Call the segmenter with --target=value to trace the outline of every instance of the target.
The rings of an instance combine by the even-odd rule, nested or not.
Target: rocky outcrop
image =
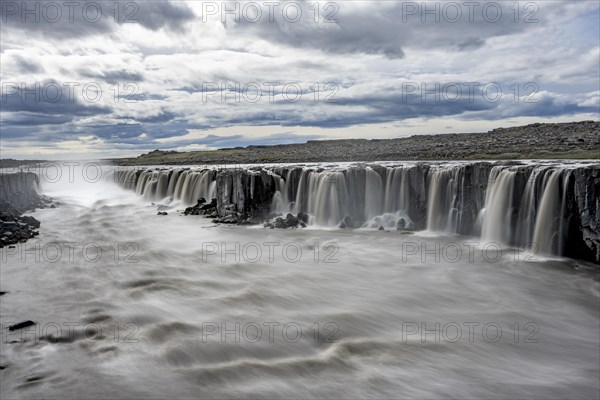
[[[572,187],[570,184],[567,190],[567,202],[568,215],[572,216],[571,220],[567,222],[569,227],[565,241],[570,245],[565,247],[565,255],[571,257],[592,260],[600,264],[600,168],[586,167],[588,168],[579,168],[573,171]]]
[[[32,238],[38,235],[37,229],[40,227],[40,222],[31,216],[21,216],[19,212],[6,201],[0,200],[0,248],[22,242]]]
[[[235,169],[219,171],[216,177],[216,185],[217,213],[221,219],[228,219],[224,222],[242,221],[250,218],[263,217],[268,215],[270,211],[270,205],[276,190],[275,183],[272,175],[262,168],[258,168],[253,170]]]
[[[36,174],[29,172],[17,172],[19,173],[0,174],[0,200],[10,203],[13,207],[21,213],[41,207],[46,204],[44,197],[40,195],[38,191],[39,187],[39,178]]]
[[[217,199],[213,198],[210,203],[207,203],[203,197],[198,199],[196,205],[186,208],[183,215],[201,215],[209,217],[216,217],[218,216],[216,212],[217,208]]]
[[[24,212],[32,210],[36,208],[44,207],[49,204],[49,200],[38,193],[39,179],[36,174],[28,172],[18,172],[20,173],[0,174],[0,247],[8,246],[25,241],[39,234],[37,230],[40,226],[40,222],[31,216],[22,216]]]
[[[299,212],[295,217],[292,213],[288,213],[285,218],[281,217],[275,217],[269,222],[264,223],[264,228],[276,229],[274,228],[281,229],[296,228],[300,227],[304,228],[307,227],[309,220],[309,215],[303,212]]]

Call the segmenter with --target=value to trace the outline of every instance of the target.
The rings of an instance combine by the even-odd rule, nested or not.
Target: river
[[[178,214],[185,204],[175,200],[163,208],[169,215],[159,216],[151,201],[106,179],[91,183],[76,177],[72,183],[64,175],[58,182],[42,182],[42,192],[57,201],[57,207],[38,210],[30,214],[41,221],[40,235],[14,248],[3,248],[0,275],[2,332],[1,357],[1,398],[508,398],[597,398],[600,393],[599,373],[600,290],[597,264],[555,256],[541,256],[530,250],[507,246],[491,246],[478,237],[440,232],[366,228],[347,230],[314,225],[301,229],[271,230],[260,226],[214,225],[210,219]],[[6,327],[25,320],[33,320],[37,325],[10,332]]]

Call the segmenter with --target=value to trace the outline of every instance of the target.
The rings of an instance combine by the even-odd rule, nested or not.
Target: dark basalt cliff
[[[45,197],[40,195],[38,191],[39,187],[39,179],[36,174],[29,172],[17,172],[19,173],[0,174],[0,247],[21,242],[31,238],[38,234],[37,230],[40,226],[40,222],[30,216],[22,216],[23,213],[46,205],[48,201]]]
[[[0,201],[6,202],[10,203],[13,207],[21,213],[40,207],[43,203],[42,198],[38,192],[39,186],[39,178],[35,173],[29,172],[18,172],[16,173],[0,174]]]
[[[572,188],[568,192],[568,204],[569,214],[573,215],[574,221],[568,225],[570,228],[568,233],[569,237],[574,239],[572,247],[568,247],[565,255],[572,257],[593,260],[600,263],[600,168],[586,168],[574,170],[574,180]]]

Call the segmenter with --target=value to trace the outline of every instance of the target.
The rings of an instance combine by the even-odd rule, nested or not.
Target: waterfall
[[[432,231],[455,231],[453,222],[455,215],[454,203],[456,192],[454,173],[454,169],[439,168],[434,170],[430,175],[427,212],[427,230]]]
[[[366,181],[365,204],[365,217],[369,220],[383,213],[383,187],[381,177],[376,171],[368,167],[366,169]]]
[[[447,164],[408,163],[390,166],[370,164],[332,165],[325,168],[318,166],[269,166],[235,170],[219,169],[170,168],[141,170],[129,169],[113,171],[114,180],[123,188],[134,191],[148,201],[179,200],[184,204],[194,204],[201,197],[208,199],[217,198],[217,210],[233,209],[243,218],[260,213],[261,218],[272,213],[284,214],[304,212],[309,214],[309,224],[329,227],[342,226],[439,231],[470,235],[480,235],[482,239],[527,248],[533,241],[535,251],[542,254],[577,254],[581,249],[587,258],[600,257],[600,244],[596,244],[597,193],[593,182],[600,166],[589,162],[569,163],[513,163],[466,162]],[[565,247],[566,239],[580,241],[580,248]],[[587,223],[585,232],[572,226]],[[578,230],[583,234],[574,236]]]
[[[485,205],[483,213],[482,238],[487,241],[492,241],[505,244],[509,244],[511,240],[511,231],[512,233],[511,218],[513,194],[516,172],[500,167],[494,167],[491,171],[486,194]]]
[[[344,174],[338,171],[326,171],[317,173],[311,173],[309,177],[309,182],[308,189],[309,195],[307,212],[314,216],[314,222],[318,225],[330,226],[338,224],[345,216],[344,215],[348,208],[349,197]]]
[[[533,250],[539,254],[556,254],[560,255],[562,248],[562,229],[563,225],[565,196],[561,194],[561,179],[564,174],[564,170],[555,170],[550,173],[544,187],[542,197],[540,202],[538,215],[536,219],[533,238]]]
[[[171,197],[176,200],[180,200],[187,205],[195,204],[200,197],[207,199],[213,199],[216,193],[216,171],[212,170],[192,171],[188,169],[184,170],[165,170],[155,171],[149,170],[141,171],[140,170],[121,170],[113,171],[113,177],[116,183],[125,188],[134,191],[148,201],[159,201]]]
[[[288,190],[286,181],[278,175],[274,173],[270,174],[274,179],[276,187],[276,191],[274,195],[273,199],[271,203],[271,211],[278,213],[287,213],[291,209],[288,199]]]
[[[410,169],[406,167],[396,167],[388,171],[385,190],[385,197],[384,208],[386,212],[390,212],[402,210],[406,212],[409,208],[410,195],[409,178],[408,174]]]

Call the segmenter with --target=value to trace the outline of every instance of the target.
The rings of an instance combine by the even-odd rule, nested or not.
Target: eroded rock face
[[[40,222],[31,216],[22,216],[22,213],[37,208],[46,206],[49,202],[46,198],[38,193],[39,180],[37,174],[27,172],[18,173],[0,174],[0,247],[10,246],[28,240],[39,234],[37,230],[40,226]]]
[[[579,168],[573,171],[573,178],[572,190],[570,185],[567,194],[568,207],[569,213],[573,219],[569,225],[570,228],[567,234],[565,250],[565,255],[570,257],[588,259],[600,264],[600,168],[587,167],[589,168]]]
[[[273,176],[263,169],[257,171],[253,170],[234,169],[219,171],[216,178],[217,208],[217,212],[220,218],[234,218],[240,221],[255,217],[259,217],[268,215],[270,211],[270,205],[276,190],[276,188]]]
[[[35,174],[31,172],[18,172],[16,173],[0,174],[0,200],[8,203],[21,213],[40,207],[45,206],[44,197],[40,195],[38,191],[39,185],[39,177]]]

